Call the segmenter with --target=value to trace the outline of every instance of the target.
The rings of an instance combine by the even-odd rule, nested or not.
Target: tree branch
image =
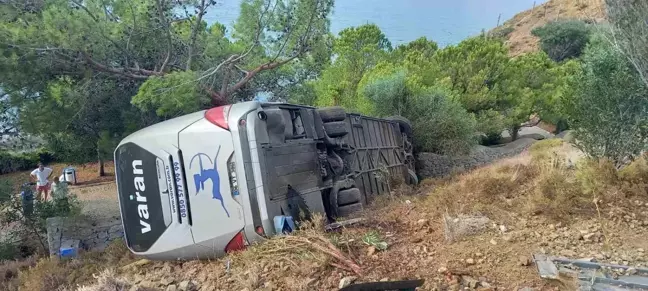
[[[243,78],[229,89],[225,97],[229,96],[236,91],[240,89],[246,84],[255,76],[259,73],[266,70],[270,70],[276,68],[285,64],[297,58],[299,56],[295,55],[287,59],[277,62],[270,62],[262,65],[248,72],[247,73],[244,78]]]
[[[172,46],[172,42],[169,24],[164,15],[164,11],[162,5],[162,0],[158,0],[156,1],[158,8],[158,12],[160,20],[166,32],[167,48],[167,52],[166,57],[161,66],[159,70],[159,72],[164,72],[169,61],[171,56]]]
[[[211,98],[211,102],[212,106],[219,106],[223,105],[227,103],[224,97],[209,87],[210,86],[203,85],[202,88],[209,94]]]
[[[206,0],[201,0],[196,22],[193,26],[190,39],[190,43],[188,49],[188,57],[185,70],[189,71],[191,68],[193,57],[195,47],[199,30],[201,26],[202,19],[206,11],[207,6],[206,4]]]
[[[226,96],[227,92],[227,88],[228,86],[232,68],[232,64],[230,63],[227,68],[223,75],[220,92],[219,95],[222,96]]]
[[[132,3],[133,2],[129,1],[129,6],[131,13],[133,23],[133,27],[130,30],[128,38],[126,44],[126,52],[130,51],[129,50],[130,42],[133,34],[137,26],[137,24],[135,14]],[[129,66],[129,58],[128,53],[125,57],[126,61],[126,66]],[[138,69],[140,68],[135,60],[135,64]]]
[[[135,79],[143,80],[147,79],[151,76],[149,75],[134,74],[123,70],[125,69],[112,68],[102,64],[94,60],[86,53],[82,53],[84,59],[86,63],[97,70],[105,72]]]
[[[129,52],[125,49],[119,45],[112,39],[106,35],[103,29],[100,29],[101,36],[107,40],[112,44],[118,49],[122,51],[124,54],[125,64],[123,65],[128,66],[129,66],[128,59]],[[99,18],[97,17],[84,5],[75,0],[71,0],[72,3],[76,5],[82,9],[92,18],[95,23],[99,23]]]
[[[228,64],[233,63],[234,60],[240,59],[238,55],[232,55],[227,59],[219,64],[213,69],[212,69],[207,73],[204,74],[199,78],[195,81],[200,81],[213,75],[224,65],[230,65]]]
[[[532,127],[536,126],[542,122],[542,119],[538,117],[536,121],[529,121],[524,123],[519,127]]]
[[[84,5],[75,0],[69,0],[74,4],[78,6],[78,7],[82,9],[96,22],[98,22],[99,21],[97,17]]]

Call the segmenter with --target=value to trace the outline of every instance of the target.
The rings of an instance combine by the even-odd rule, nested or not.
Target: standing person
[[[44,191],[44,200],[42,201],[47,201],[48,197],[49,187],[49,179],[53,171],[51,168],[45,167],[42,163],[38,163],[38,168],[31,172],[31,176],[35,178],[37,185],[37,199],[41,199],[41,195]]]

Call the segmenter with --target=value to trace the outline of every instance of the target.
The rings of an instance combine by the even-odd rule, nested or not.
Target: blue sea
[[[502,23],[520,12],[541,4],[547,0],[399,0],[338,0],[335,4],[334,12],[331,16],[331,31],[336,34],[347,27],[373,23],[377,24],[386,35],[394,46],[409,42],[423,36],[435,41],[441,46],[455,44],[468,37],[478,35],[483,29],[488,30],[497,26],[498,22]],[[205,18],[208,23],[219,22],[230,28],[237,18],[240,10],[240,0],[220,0],[208,13]]]

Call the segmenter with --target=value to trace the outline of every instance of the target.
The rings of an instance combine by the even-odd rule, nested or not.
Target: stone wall
[[[477,146],[470,155],[454,157],[440,155],[432,153],[419,153],[417,156],[417,174],[422,178],[433,178],[449,176],[454,173],[459,173],[487,164],[491,163],[497,160],[514,156],[520,154],[531,146],[537,140],[530,138],[521,138],[513,142],[504,145],[492,147]]]
[[[79,248],[86,250],[102,250],[106,248],[109,243],[124,236],[121,220],[118,218],[100,222],[94,222],[84,217],[66,218],[68,217],[53,217],[46,220],[48,244],[50,255],[57,256],[62,245],[68,245],[72,242],[78,242]]]

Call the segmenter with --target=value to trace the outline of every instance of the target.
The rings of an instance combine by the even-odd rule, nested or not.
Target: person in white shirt
[[[42,163],[38,163],[38,168],[31,172],[31,176],[35,178],[37,185],[37,199],[41,199],[41,194],[44,193],[44,200],[42,201],[47,201],[49,192],[49,179],[53,171],[51,168],[45,167]]]

